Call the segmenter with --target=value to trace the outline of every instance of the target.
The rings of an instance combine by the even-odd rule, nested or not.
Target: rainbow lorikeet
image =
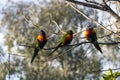
[[[38,54],[39,50],[43,48],[47,41],[46,33],[42,30],[40,30],[40,33],[37,37],[37,39],[34,44],[35,49],[34,47],[34,52],[31,62],[32,63],[34,59]]]
[[[97,41],[97,38],[96,33],[93,27],[89,26],[88,26],[84,33],[85,36],[87,40],[89,40],[92,44],[93,42],[93,44],[97,50],[99,50],[102,54],[102,51]]]
[[[59,42],[55,48],[52,52],[47,55],[49,55],[53,54],[59,47],[63,47],[70,43],[72,41],[73,37],[73,31],[72,30],[68,30],[65,35],[63,35],[59,41]]]

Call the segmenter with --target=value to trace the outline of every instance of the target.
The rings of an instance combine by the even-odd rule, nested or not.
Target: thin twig
[[[115,1],[120,2],[120,0],[106,0],[109,1]]]
[[[119,21],[120,21],[120,19],[119,15],[114,12],[109,6],[104,5],[100,4],[103,6],[99,6],[95,4],[86,3],[81,1],[71,0],[65,0],[69,2],[70,2],[84,6],[96,9],[108,12],[109,13],[115,18]]]
[[[57,58],[63,55],[74,48],[78,46],[74,46],[72,47],[64,52],[65,53],[60,54],[50,59],[50,60],[53,59],[52,60]]]
[[[114,42],[116,41],[112,42],[108,42],[104,43],[98,42],[98,44],[105,45],[115,45],[120,44],[120,42]],[[79,43],[74,44],[70,45],[68,45],[65,47],[70,46],[79,46],[83,44],[90,43],[92,42],[81,42]],[[25,45],[20,45],[18,46],[22,46],[30,48],[35,48],[33,46]],[[53,47],[49,48],[44,48],[41,50],[48,50],[56,48],[57,47]]]
[[[46,62],[51,61],[59,57],[60,57],[65,54],[69,51],[78,46],[73,46],[73,47],[67,50],[63,53],[56,55],[58,56],[53,57],[49,57],[45,60],[41,60],[41,62]]]
[[[89,71],[87,72],[102,72],[109,71],[109,69],[105,69],[107,70],[101,70]],[[113,70],[119,70],[120,68],[116,68],[114,69],[110,69]]]
[[[100,38],[104,38],[109,36],[113,34],[114,33],[111,33],[98,37],[98,40]]]
[[[105,69],[105,70],[94,70],[94,71],[87,71],[91,73],[91,72],[105,72],[105,71],[109,71],[109,69]],[[70,50],[76,47],[76,46],[73,47],[69,49],[68,50],[56,57],[54,57],[54,60],[55,58],[59,57],[64,54]],[[22,56],[22,55],[18,55],[18,54],[11,54],[9,53],[9,55],[20,56],[20,57],[26,57],[29,58],[29,56]],[[120,68],[115,68],[110,70],[120,70]],[[10,67],[9,66],[7,67],[7,64],[6,67],[8,68],[8,71]],[[43,62],[46,62],[46,61],[43,61]],[[41,63],[42,61],[40,61]],[[9,62],[10,60],[8,61]],[[9,56],[10,57],[10,56]],[[10,59],[10,58],[9,58]],[[9,68],[8,68],[9,67]],[[10,79],[9,79],[10,80]]]
[[[24,15],[24,20],[25,18],[26,22],[30,23],[29,22],[35,27],[39,29],[40,29],[40,26],[36,24],[31,21],[29,21]]]
[[[29,56],[25,56],[18,54],[9,54],[15,56],[26,57],[31,57]]]
[[[10,52],[8,57],[8,61],[9,69],[8,67],[9,72],[9,80],[10,80]]]
[[[76,11],[87,19],[95,23],[101,27],[102,28],[106,30],[119,36],[120,36],[120,35],[106,28],[101,24],[94,19],[90,18],[87,16],[81,11],[68,2],[67,3],[68,5]]]
[[[35,48],[35,47],[31,45],[32,46],[24,44],[19,44],[19,46],[22,46],[30,48]]]
[[[70,2],[84,6],[93,8],[105,11],[104,6],[102,6],[95,4],[86,3],[81,1],[71,0],[67,0],[65,1]]]
[[[94,1],[84,0],[87,2],[94,4],[101,6],[103,6],[103,5]]]
[[[67,32],[62,31],[60,27],[54,19],[53,21],[52,14],[50,14],[50,18],[53,24],[54,23],[55,24],[59,31],[63,33],[64,34]]]

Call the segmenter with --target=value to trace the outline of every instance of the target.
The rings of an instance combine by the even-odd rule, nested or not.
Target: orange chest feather
[[[73,36],[69,34],[66,36],[66,40],[72,40]]]
[[[93,35],[94,35],[95,32],[92,30],[93,31],[89,30],[86,30],[84,33],[85,38],[86,37],[89,37]]]
[[[46,36],[39,35],[37,38],[40,42],[41,41],[47,40]]]
[[[68,34],[65,39],[63,43],[62,42],[62,46],[64,46],[68,44],[72,41],[73,37],[72,35]]]

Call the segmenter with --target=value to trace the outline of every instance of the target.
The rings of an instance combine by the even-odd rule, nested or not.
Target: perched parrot
[[[34,51],[34,52],[31,62],[32,63],[34,59],[38,54],[39,50],[43,48],[47,41],[46,33],[42,30],[40,30],[40,33],[37,37],[37,39],[35,43],[34,44],[34,48],[35,46]]]
[[[54,50],[50,53],[47,55],[52,55],[52,53],[54,53],[59,47],[63,47],[70,43],[72,41],[73,37],[73,31],[72,30],[68,30],[65,35],[63,35],[59,41],[59,42]]]
[[[88,41],[89,40],[92,44],[93,42],[93,44],[97,50],[99,50],[102,54],[102,51],[97,41],[97,37],[93,27],[89,26],[88,26],[84,33],[84,35]]]

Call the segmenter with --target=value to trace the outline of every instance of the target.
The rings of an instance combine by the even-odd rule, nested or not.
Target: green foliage
[[[5,79],[8,74],[8,68],[6,67],[7,65],[6,61],[4,64],[0,64],[0,78],[1,80],[5,80]]]
[[[110,68],[109,71],[104,74],[103,74],[102,78],[103,76],[103,80],[115,80],[120,76],[120,72],[113,72]]]

